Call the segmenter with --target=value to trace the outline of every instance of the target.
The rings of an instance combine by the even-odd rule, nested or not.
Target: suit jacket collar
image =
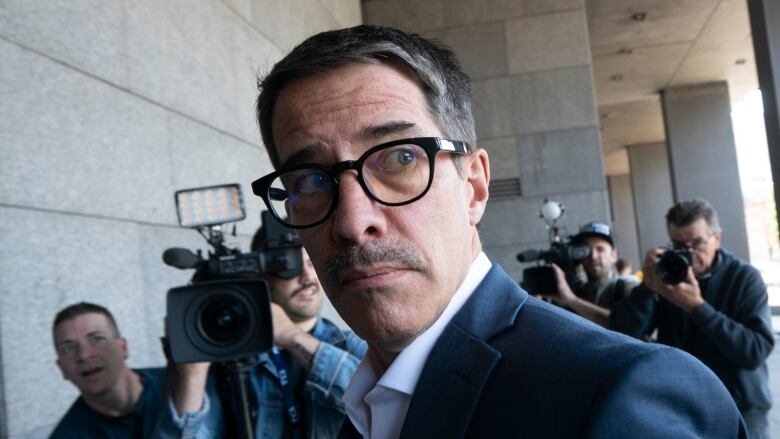
[[[455,316],[439,338],[429,356],[413,395],[401,433],[401,438],[436,437],[460,438],[465,435],[485,383],[493,369],[501,357],[501,353],[491,347],[488,343],[492,338],[513,326],[517,316],[528,297],[499,266],[494,265],[467,302]]]

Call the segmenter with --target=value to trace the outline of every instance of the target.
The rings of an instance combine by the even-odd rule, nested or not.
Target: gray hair
[[[275,65],[269,74],[262,79],[258,77],[258,95],[256,111],[262,139],[274,167],[278,168],[280,162],[272,130],[272,115],[278,97],[283,88],[294,79],[334,70],[352,63],[371,63],[398,62],[410,68],[418,77],[427,101],[429,112],[444,135],[451,139],[464,141],[474,147],[476,143],[476,133],[470,93],[471,89],[469,78],[463,71],[453,52],[438,41],[425,39],[415,34],[408,34],[399,30],[385,27],[362,25],[339,30],[323,32],[306,39]]]
[[[694,199],[677,202],[667,213],[666,218],[667,224],[671,224],[677,227],[686,227],[701,218],[704,219],[708,226],[710,234],[721,232],[718,216],[714,208],[707,200],[700,198],[692,198]]]

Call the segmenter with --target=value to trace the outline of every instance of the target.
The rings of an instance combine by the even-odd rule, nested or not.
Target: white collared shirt
[[[480,252],[471,265],[464,280],[438,319],[399,354],[383,375],[379,377],[367,357],[362,360],[343,397],[348,417],[358,431],[364,438],[379,439],[393,439],[398,438],[415,388],[428,357],[443,330],[472,294],[491,268],[491,263],[484,253]]]

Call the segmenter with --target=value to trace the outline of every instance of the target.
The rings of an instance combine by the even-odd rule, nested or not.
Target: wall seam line
[[[9,43],[25,51],[32,53],[80,74],[141,100],[147,103],[184,118],[197,124],[233,139],[241,143],[252,147],[256,149],[259,145],[223,129],[217,127],[195,117],[187,114],[179,110],[145,96],[128,88],[91,73],[69,63],[55,58],[36,49],[30,47],[8,38],[0,34],[0,39]]]

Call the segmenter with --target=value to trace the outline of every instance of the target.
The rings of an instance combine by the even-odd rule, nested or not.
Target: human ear
[[[489,158],[487,152],[480,148],[470,154],[467,170],[465,168],[467,183],[471,188],[468,208],[470,225],[475,226],[479,223],[484,213],[489,196],[489,185],[490,179]]]
[[[123,337],[120,337],[120,347],[123,353],[123,357],[126,361],[128,359],[129,355],[127,340]]]

